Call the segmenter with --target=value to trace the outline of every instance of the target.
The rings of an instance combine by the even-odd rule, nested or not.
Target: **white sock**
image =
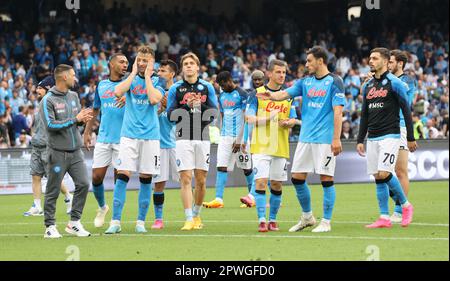
[[[331,221],[327,219],[322,219],[322,221],[328,224],[330,224]]]
[[[254,201],[255,200],[254,196],[250,193],[248,195],[249,199],[250,198]]]
[[[260,218],[258,219],[259,223],[266,222],[266,219],[264,218]]]
[[[77,225],[81,222],[78,220],[76,221],[69,221],[69,225],[73,226],[76,225]]]
[[[194,205],[193,210],[193,215],[194,217],[198,217],[200,214],[202,206],[200,205]]]
[[[389,215],[381,215],[380,217],[381,219],[385,219],[390,220],[390,219]]]
[[[401,205],[403,207],[401,208],[408,207],[410,205],[409,201],[406,201],[405,203]]]
[[[193,221],[193,213],[191,208],[187,209],[185,209],[185,214],[187,222],[188,221]]]
[[[140,225],[144,226],[145,224],[145,222],[140,220],[137,220],[136,225]]]
[[[41,199],[34,199],[34,203],[35,207],[41,209]]]
[[[220,202],[223,203],[223,199],[218,197],[217,197],[214,199]]]
[[[307,219],[311,218],[312,216],[312,211],[308,212],[303,212],[303,217]]]

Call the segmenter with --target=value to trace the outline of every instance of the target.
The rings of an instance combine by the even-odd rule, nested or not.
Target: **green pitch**
[[[107,224],[101,229],[95,229],[93,223],[96,207],[96,202],[92,193],[89,194],[82,221],[86,229],[92,232],[93,237],[83,238],[71,237],[64,232],[64,227],[68,220],[62,198],[59,199],[57,218],[58,229],[64,237],[57,240],[44,240],[43,217],[22,217],[23,212],[27,210],[32,202],[31,195],[7,196],[0,196],[0,260],[62,260],[71,259],[90,260],[259,260],[265,261],[276,260],[366,260],[370,259],[389,260],[449,260],[449,182],[417,182],[411,184],[410,200],[415,206],[415,222],[406,229],[396,225],[391,229],[366,230],[364,224],[374,221],[377,217],[377,204],[374,184],[337,185],[337,197],[331,233],[314,234],[307,230],[296,233],[289,233],[288,229],[298,220],[300,213],[293,186],[286,186],[283,192],[283,202],[279,214],[281,232],[257,233],[256,209],[240,209],[239,197],[247,192],[245,188],[226,188],[225,193],[225,209],[202,209],[202,216],[205,226],[203,230],[184,232],[179,230],[183,224],[184,215],[178,190],[166,190],[165,217],[165,229],[157,231],[149,229],[154,217],[152,204],[147,220],[148,234],[140,235],[133,233],[137,211],[137,191],[128,192],[123,216],[122,234],[110,236],[104,235]],[[317,185],[312,186],[313,209],[316,217],[322,216],[322,188]],[[214,188],[208,188],[206,200],[214,199]],[[106,192],[106,199],[111,208],[112,192]],[[108,224],[111,217],[111,211],[107,217]]]

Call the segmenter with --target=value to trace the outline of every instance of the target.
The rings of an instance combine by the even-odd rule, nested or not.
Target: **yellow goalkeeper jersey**
[[[260,117],[262,116],[269,117],[272,110],[279,110],[277,117],[263,125],[259,125],[255,124],[253,128],[251,145],[250,146],[250,152],[253,154],[258,154],[269,155],[278,157],[289,158],[289,128],[283,128],[278,125],[279,120],[291,119],[292,118],[297,118],[295,110],[292,106],[292,100],[279,101],[263,100],[255,97],[250,98],[246,114]],[[264,86],[257,89],[257,92],[271,91],[265,86]]]

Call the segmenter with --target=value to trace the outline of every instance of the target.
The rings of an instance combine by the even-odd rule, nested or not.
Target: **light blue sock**
[[[128,181],[123,180],[119,178],[118,178],[115,185],[113,197],[113,212],[112,219],[115,220],[121,220],[122,211],[126,200],[126,188]]]
[[[100,185],[92,185],[93,187],[93,192],[96,199],[98,203],[98,206],[101,208],[105,206],[104,193],[104,186],[102,182]]]
[[[302,181],[293,179],[292,181],[296,190],[296,192],[297,198],[301,206],[304,213],[307,213],[312,211],[311,204],[311,199],[310,190],[306,182],[307,181]]]
[[[395,212],[399,214],[402,214],[402,206],[398,204],[396,204],[394,209],[394,213]]]
[[[277,191],[271,190],[270,202],[270,206],[269,221],[276,221],[276,217],[280,207],[281,203],[281,199],[282,191]]]
[[[389,216],[389,188],[387,184],[383,181],[376,180],[377,196],[378,204],[379,206],[380,214],[383,215]]]
[[[160,220],[164,219],[163,218],[163,214],[164,196],[164,192],[154,192],[153,195],[154,210],[155,214],[155,219]]]
[[[250,194],[252,191],[253,186],[254,182],[254,174],[252,171],[251,174],[244,176],[246,177],[247,187]]]
[[[389,192],[389,194],[392,199],[395,203],[394,213],[395,212],[401,214],[402,214],[402,208],[400,203],[397,197],[394,192],[390,189]]]
[[[223,199],[224,191],[227,179],[228,173],[226,172],[221,171],[217,171],[216,180],[216,198],[219,198]]]
[[[256,195],[256,191],[255,193],[256,187],[256,180],[253,180],[250,191],[250,194],[254,196],[255,197]]]
[[[255,195],[256,207],[258,218],[259,222],[267,220],[266,219],[266,196],[265,191],[256,191]]]
[[[145,221],[146,217],[147,214],[149,209],[151,197],[151,179],[150,177],[150,182],[147,181],[143,183],[141,178],[139,195],[138,196],[138,204],[139,208],[138,213],[138,220],[143,221]]]
[[[387,185],[388,185],[390,190],[394,193],[397,198],[399,203],[403,205],[404,204],[408,201],[406,196],[400,183],[397,177],[392,174],[390,174],[386,180]]]
[[[334,184],[334,182],[330,181],[328,182],[322,182],[323,188],[323,218],[327,220],[331,220],[332,216],[332,214],[335,202],[336,194]]]

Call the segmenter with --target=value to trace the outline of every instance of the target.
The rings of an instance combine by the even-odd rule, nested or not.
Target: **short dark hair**
[[[178,68],[177,64],[172,60],[168,59],[166,60],[162,60],[160,63],[160,67],[163,66],[168,66],[171,70],[173,72],[176,74],[178,73]]]
[[[287,63],[285,61],[276,59],[272,59],[269,63],[268,68],[269,71],[273,71],[275,66],[285,67],[287,70]]]
[[[125,56],[126,58],[126,55],[122,54],[124,53],[119,52],[117,53],[116,53],[110,56],[109,61],[110,62],[114,60],[116,58],[120,56]]]
[[[216,81],[219,83],[221,83],[232,80],[232,77],[230,72],[228,71],[224,71],[220,72],[217,76]]]
[[[326,49],[320,46],[314,46],[307,51],[307,55],[311,54],[317,59],[318,59],[322,58],[325,65],[326,64],[328,63],[328,55]]]
[[[390,56],[394,56],[396,61],[399,62],[403,62],[402,70],[403,69],[404,69],[408,60],[408,56],[407,56],[406,52],[396,49],[397,50],[393,50],[390,52]]]
[[[73,69],[73,67],[69,65],[65,64],[61,64],[57,66],[56,66],[54,70],[54,76],[55,80],[63,73],[72,69]]]
[[[375,48],[371,50],[370,54],[374,53],[378,53],[384,58],[388,60],[390,59],[390,52],[387,48],[381,47],[377,47],[379,48]]]

